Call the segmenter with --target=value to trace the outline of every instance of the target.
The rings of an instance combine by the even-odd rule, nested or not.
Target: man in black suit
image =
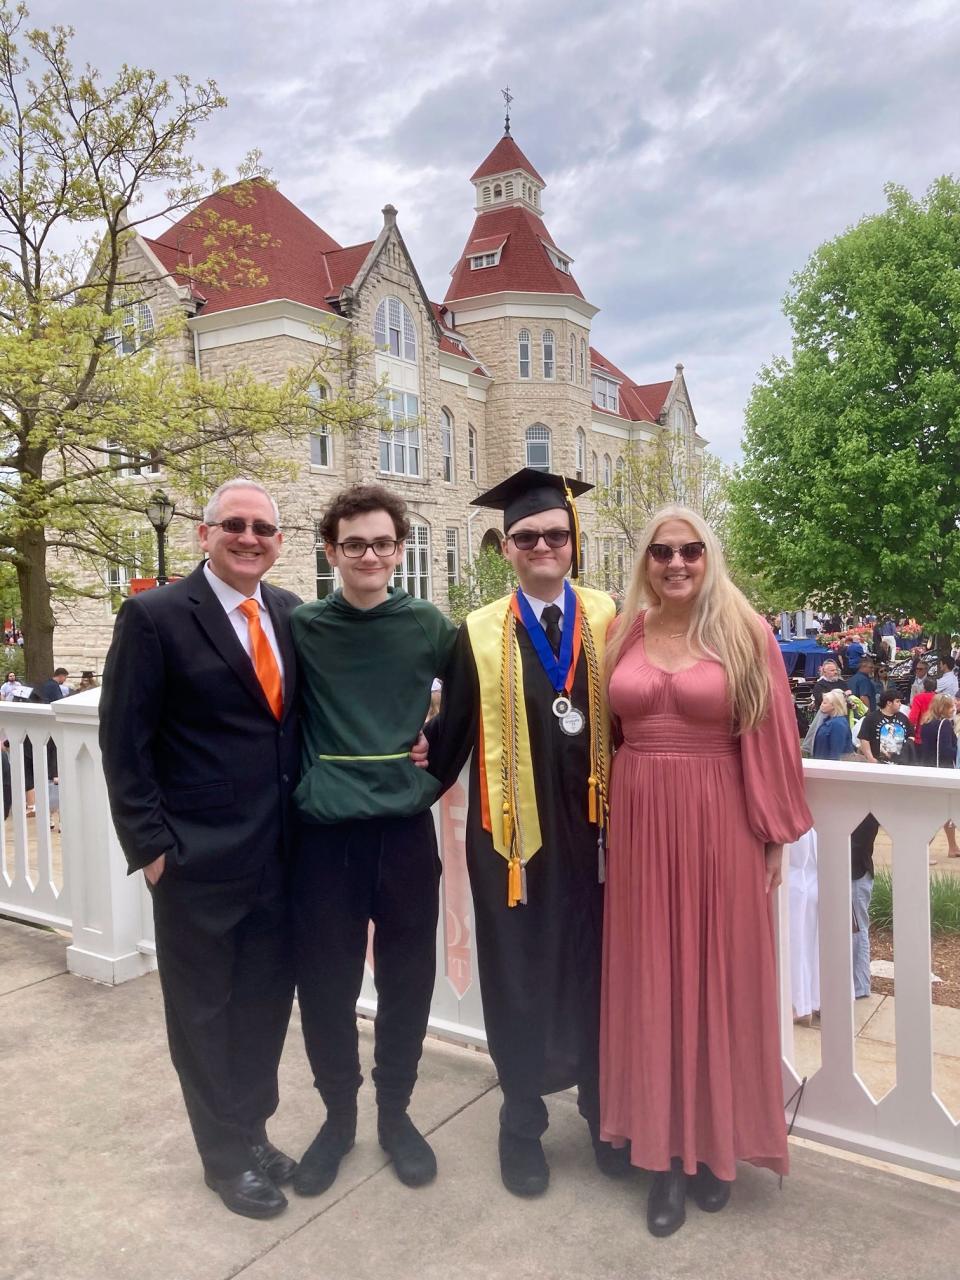
[[[296,668],[288,618],[299,597],[260,581],[277,559],[282,539],[276,505],[265,489],[249,480],[232,480],[215,491],[197,532],[208,560],[182,581],[129,598],[120,609],[103,676],[100,740],[113,820],[131,872],[143,869],[153,898],[157,954],[171,1052],[207,1181],[234,1213],[269,1218],[287,1206],[280,1186],[292,1179],[296,1163],[269,1143],[264,1125],[278,1105],[277,1072],[292,1003],[293,981],[285,903],[283,860],[288,841],[288,805],[299,767],[294,705]]]

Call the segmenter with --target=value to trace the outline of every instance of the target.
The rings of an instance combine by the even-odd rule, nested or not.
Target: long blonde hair
[[[935,720],[952,719],[956,712],[955,699],[950,695],[942,692],[935,695],[921,719],[921,723],[925,724]]]
[[[647,548],[656,538],[657,530],[670,519],[687,522],[705,545],[705,570],[701,589],[693,608],[691,642],[723,666],[737,734],[757,727],[766,716],[770,699],[770,678],[766,638],[761,620],[728,575],[722,549],[714,533],[698,513],[678,505],[669,505],[657,511],[639,536],[637,560],[616,630],[606,646],[606,671],[608,679],[641,611],[660,602],[649,580]]]

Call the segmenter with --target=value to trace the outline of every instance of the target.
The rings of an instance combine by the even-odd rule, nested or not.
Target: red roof
[[[504,135],[471,177],[471,182],[497,174],[523,169],[542,186],[546,185],[543,179],[537,172],[510,135]]]
[[[440,350],[466,359],[477,360],[461,336],[454,337],[448,336],[455,331],[450,322],[446,307],[435,302],[430,302],[435,318],[441,330]],[[473,372],[489,376],[485,370],[478,366]]]
[[[253,260],[265,283],[248,283],[234,279],[220,289],[202,281],[193,284],[194,294],[205,298],[204,314],[285,298],[327,311],[333,310],[326,299],[340,290],[324,257],[330,255],[341,281],[352,259],[348,255],[359,252],[362,246],[346,250],[272,186],[258,178],[210,197],[155,240],[146,241],[168,271],[181,283],[190,284],[190,263],[202,263],[211,250],[204,242],[211,228],[204,216],[208,210],[251,230],[241,237],[236,249],[239,257]],[[260,242],[264,235],[271,237],[267,245]]]
[[[506,239],[505,235],[495,235],[483,237],[472,241],[467,245],[465,252],[465,256],[473,256],[489,252],[494,252],[500,248],[504,243]]]
[[[591,367],[607,373],[619,381],[619,417],[632,421],[644,421],[657,424],[668,394],[673,385],[673,380],[651,384],[637,384],[595,349],[590,347]],[[601,408],[599,412],[612,412]]]
[[[522,206],[505,206],[478,214],[464,251],[452,274],[452,279],[446,295],[446,301],[506,291],[516,291],[583,296],[572,275],[561,271],[553,263],[543,243],[556,247],[541,219]],[[467,258],[476,252],[474,245],[484,240],[498,243],[505,240],[499,263],[492,267],[472,269]]]
[[[375,242],[371,241],[343,248],[327,254],[324,259],[329,279],[329,288],[328,297],[337,297],[343,287],[352,283]]]

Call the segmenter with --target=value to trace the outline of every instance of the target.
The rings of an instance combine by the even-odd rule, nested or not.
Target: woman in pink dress
[[[632,1164],[654,1172],[647,1208],[648,1227],[654,1235],[666,1236],[683,1225],[687,1189],[702,1209],[713,1213],[726,1205],[738,1158],[784,1173],[788,1163],[781,1069],[771,892],[780,882],[783,847],[812,827],[804,796],[798,733],[784,665],[772,633],[728,577],[719,543],[700,516],[682,507],[667,507],[648,524],[625,605],[608,646],[609,696],[621,740],[613,765],[604,937],[601,1049],[601,1132],[615,1146],[630,1142]]]

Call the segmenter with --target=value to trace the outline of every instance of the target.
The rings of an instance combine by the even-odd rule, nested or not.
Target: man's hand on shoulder
[[[165,854],[161,854],[157,859],[143,867],[143,872],[150,885],[154,886],[157,884],[164,873],[165,867]]]

